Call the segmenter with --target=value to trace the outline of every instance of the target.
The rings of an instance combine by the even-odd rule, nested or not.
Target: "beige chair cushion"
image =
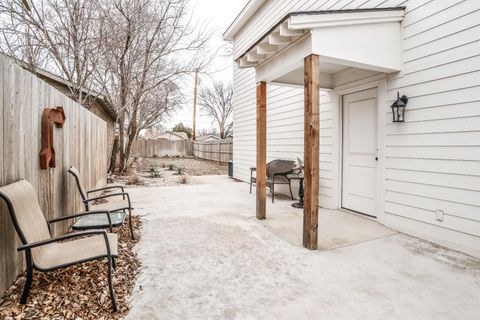
[[[42,254],[34,256],[34,262],[37,268],[45,270],[63,266],[73,264],[79,261],[92,259],[107,256],[107,251],[105,241],[103,235],[95,235],[59,243],[53,243],[42,247]],[[112,256],[118,256],[117,239],[117,235],[109,232],[108,237]]]
[[[126,208],[129,208],[128,200],[127,199],[123,200],[121,195],[116,197],[108,198],[107,197],[108,202],[95,205],[92,205],[88,208],[92,211],[99,210],[108,210],[112,212],[119,210],[122,210]]]
[[[51,238],[46,220],[40,208],[36,192],[31,184],[25,180],[23,180],[0,188],[0,192],[6,195],[12,205],[19,228],[26,240],[29,244]],[[77,261],[90,259],[107,255],[107,250],[103,235],[97,235],[61,243],[54,243],[32,249],[33,262],[40,269],[49,269],[73,263]],[[117,234],[109,234],[108,236],[112,255],[117,256]]]
[[[0,191],[6,195],[12,204],[19,227],[26,239],[27,243],[31,243],[43,240],[50,239],[50,234],[46,220],[40,208],[36,192],[32,185],[24,179],[15,183],[0,188]]]

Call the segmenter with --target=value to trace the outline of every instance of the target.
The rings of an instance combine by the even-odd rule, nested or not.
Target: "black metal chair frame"
[[[291,197],[292,201],[294,200],[291,185],[291,180],[286,176],[290,174],[294,171],[293,167],[293,165],[291,170],[284,172],[273,173],[273,174],[270,178],[269,176],[268,178],[269,167],[272,162],[277,161],[283,161],[278,159],[267,163],[267,179],[266,184],[267,186],[270,190],[272,194],[272,203],[274,203],[275,193],[275,184],[284,184],[282,185],[288,184]],[[256,167],[251,167],[250,170],[250,195],[252,192],[252,187],[253,183],[256,183],[256,177],[253,176],[253,172],[256,172]],[[283,177],[288,180],[288,182],[276,181],[275,180],[276,177]],[[271,178],[270,182],[269,180]]]
[[[48,272],[91,261],[107,258],[108,275],[108,285],[113,312],[118,310],[113,287],[112,272],[112,268],[116,268],[114,259],[116,256],[112,255],[108,236],[106,230],[92,230],[68,234],[32,243],[28,243],[25,236],[18,223],[13,205],[8,196],[0,192],[0,198],[6,203],[8,211],[15,229],[22,243],[17,249],[18,252],[24,251],[26,260],[26,279],[20,301],[21,304],[25,304],[27,300],[33,279],[33,273],[34,269],[43,272]],[[105,242],[107,254],[77,261],[57,266],[53,268],[40,268],[34,263],[31,250],[35,248],[53,243],[76,238],[93,235],[103,235]],[[47,221],[49,232],[51,224],[92,214],[107,214],[111,230],[111,220],[109,211],[92,211],[79,213]]]
[[[114,197],[122,196],[124,201],[126,196],[128,202],[128,206],[117,208],[113,212],[123,211],[126,215],[126,210],[128,210],[129,226],[131,237],[135,241],[135,237],[132,224],[132,216],[131,211],[134,209],[132,208],[130,198],[128,193],[124,192],[124,186],[110,186],[102,188],[86,191],[86,195],[83,191],[83,188],[80,181],[80,177],[76,173],[72,171],[73,167],[69,167],[68,171],[75,179],[76,184],[79,192],[82,198],[83,203],[86,211],[89,211],[89,203],[95,201],[109,198]],[[107,194],[92,198],[89,197],[89,195],[95,193],[115,189],[121,189],[120,193]]]

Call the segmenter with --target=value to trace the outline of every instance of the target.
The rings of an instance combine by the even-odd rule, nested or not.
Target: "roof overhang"
[[[238,32],[248,21],[260,8],[267,0],[250,0],[245,6],[240,13],[224,33],[223,36],[225,41],[233,41],[234,37]]]
[[[397,7],[393,8],[325,11],[300,12],[290,13],[247,50],[235,58],[240,67],[255,67],[258,73],[266,63],[285,67],[302,64],[304,57],[310,54],[316,54],[320,56],[322,61],[332,64],[339,64],[346,67],[353,67],[362,68],[384,72],[392,72],[399,71],[402,63],[401,56],[401,22],[404,16],[405,7]]]

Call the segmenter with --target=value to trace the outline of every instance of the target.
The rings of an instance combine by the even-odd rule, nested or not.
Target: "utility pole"
[[[195,74],[194,94],[193,109],[193,117],[192,140],[195,141],[196,137],[196,115],[197,97],[198,78],[198,69],[196,69]]]

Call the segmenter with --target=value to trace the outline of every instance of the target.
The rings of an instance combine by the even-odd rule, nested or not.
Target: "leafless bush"
[[[130,175],[127,180],[127,185],[142,185],[143,183],[137,175]]]
[[[182,175],[180,179],[180,183],[183,184],[188,184],[189,179],[187,175]]]

